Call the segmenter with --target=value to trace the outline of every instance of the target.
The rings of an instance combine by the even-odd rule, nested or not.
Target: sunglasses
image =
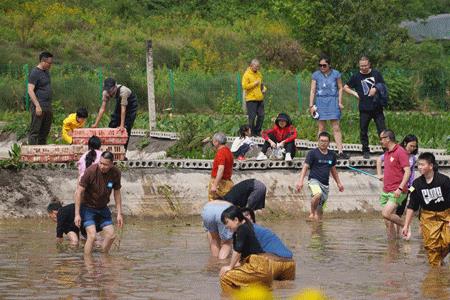
[[[318,66],[324,68],[328,67],[328,64],[318,64]]]

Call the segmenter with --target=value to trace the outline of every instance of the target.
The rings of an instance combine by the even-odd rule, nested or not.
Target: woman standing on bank
[[[315,71],[312,75],[309,108],[311,115],[318,113],[318,133],[326,131],[326,121],[329,120],[333,130],[333,134],[338,150],[338,159],[348,159],[349,155],[343,152],[342,137],[340,126],[341,111],[344,107],[342,103],[343,90],[343,86],[340,72],[331,68],[331,60],[326,56],[322,56],[319,61],[319,70]]]

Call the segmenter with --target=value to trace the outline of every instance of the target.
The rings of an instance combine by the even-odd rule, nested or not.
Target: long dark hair
[[[410,154],[416,155],[418,152],[419,147],[419,143],[418,139],[415,135],[409,134],[410,135],[406,135],[400,145],[405,149],[406,149],[407,144],[414,141],[415,141],[417,145],[416,149]]]
[[[92,165],[92,163],[96,160],[97,156],[96,150],[99,150],[101,146],[101,142],[100,138],[96,136],[92,136],[89,140],[88,143],[88,147],[89,151],[85,158],[85,160],[86,168],[87,168]]]
[[[223,211],[221,215],[221,220],[225,225],[225,220],[226,218],[232,220],[234,220],[236,217],[241,222],[245,220],[247,225],[251,228],[253,229],[252,223],[249,219],[244,216],[240,208],[236,206],[232,205]]]

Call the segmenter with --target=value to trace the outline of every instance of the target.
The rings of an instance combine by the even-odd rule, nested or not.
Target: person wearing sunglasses
[[[343,152],[342,135],[340,125],[341,112],[344,107],[342,103],[343,87],[340,72],[331,68],[331,62],[330,58],[326,56],[320,57],[318,66],[319,70],[315,71],[312,75],[309,106],[309,111],[313,117],[318,112],[318,133],[326,131],[326,122],[329,120],[331,124],[335,141],[338,149],[338,158],[343,159],[348,159],[349,155]]]

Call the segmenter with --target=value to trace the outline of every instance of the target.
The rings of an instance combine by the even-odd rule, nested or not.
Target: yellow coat
[[[258,70],[255,74],[250,67],[248,67],[244,74],[242,78],[242,86],[245,92],[245,100],[248,101],[262,101],[264,97],[264,96],[261,90],[261,85],[263,78],[262,79],[262,75]],[[259,81],[258,85],[254,83],[259,80]]]
[[[64,119],[62,129],[62,138],[65,143],[72,144],[72,137],[70,132],[77,128],[81,128],[84,127],[84,121],[82,122],[78,122],[77,120],[76,113],[73,113]]]

